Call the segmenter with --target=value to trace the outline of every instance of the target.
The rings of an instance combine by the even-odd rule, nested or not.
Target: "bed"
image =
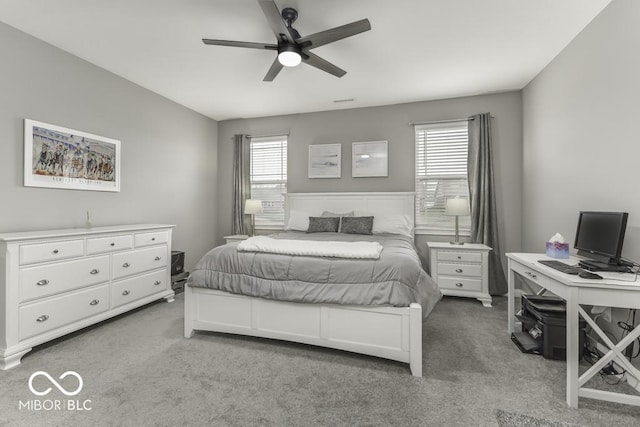
[[[337,250],[344,245],[365,245],[369,249],[378,245],[379,259],[369,253],[362,259],[344,258],[340,255],[320,256],[299,255],[295,253],[258,253],[251,243],[260,239],[230,243],[213,249],[197,263],[185,287],[185,316],[184,335],[188,338],[197,330],[238,334],[291,341],[365,354],[408,363],[413,376],[422,377],[422,323],[442,296],[437,285],[422,269],[414,247],[412,233],[376,233],[369,236],[333,232],[319,233],[306,233],[293,229],[262,239],[278,248],[308,245],[314,252],[324,246]],[[383,219],[406,217],[412,225],[414,216],[414,193],[290,193],[285,195],[285,224],[293,224],[296,216],[320,216],[322,212],[355,212],[357,216],[371,215],[383,225]]]

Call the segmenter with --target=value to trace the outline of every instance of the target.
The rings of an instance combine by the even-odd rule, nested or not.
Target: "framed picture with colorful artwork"
[[[121,184],[120,173],[120,141],[113,139],[38,121],[25,119],[24,138],[24,185],[30,187],[41,187],[63,189],[119,192]]]

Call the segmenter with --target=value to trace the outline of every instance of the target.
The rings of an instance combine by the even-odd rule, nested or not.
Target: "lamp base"
[[[449,242],[450,244],[455,245],[464,245],[464,242],[457,242],[451,241],[453,242]]]

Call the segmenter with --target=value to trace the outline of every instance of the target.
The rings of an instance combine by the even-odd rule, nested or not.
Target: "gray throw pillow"
[[[309,225],[307,233],[324,232],[338,232],[340,221],[340,217],[309,217]]]
[[[339,217],[340,219],[343,217],[353,217],[354,215],[354,211],[347,212],[343,213],[336,213],[328,211],[324,211],[321,215],[323,217]],[[341,231],[341,227],[340,225],[338,231]]]
[[[362,217],[342,217],[342,221],[341,228],[340,232],[348,234],[357,234],[370,235],[372,234],[373,222],[374,216],[364,216]]]

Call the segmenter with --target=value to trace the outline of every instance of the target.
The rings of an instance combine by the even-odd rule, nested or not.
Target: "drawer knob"
[[[49,284],[49,280],[45,279],[41,280],[36,283],[38,286],[44,286],[48,284]]]
[[[43,315],[39,317],[35,320],[38,322],[43,322],[49,319],[49,316],[47,315]]]
[[[94,275],[99,274],[100,271],[98,269],[94,269],[90,271],[90,274]]]
[[[154,237],[150,240],[154,241],[157,239]]]
[[[157,261],[161,260],[161,257],[157,256],[155,257],[155,261]]]
[[[54,253],[52,254],[58,254],[59,252],[59,250],[58,249],[54,249],[52,252]]]
[[[125,290],[122,292],[122,296],[123,295],[125,296],[130,294],[130,291],[129,290]]]
[[[112,242],[110,244],[111,247],[115,246],[115,244],[116,243]]]
[[[463,258],[461,256],[457,256],[457,259],[460,260]]]
[[[457,274],[458,273],[462,273],[463,271],[464,270],[459,268],[455,270]]]
[[[122,266],[122,267],[126,268],[130,267],[130,264],[125,262]]]
[[[461,283],[456,283],[455,286],[461,288],[463,287],[463,284]]]
[[[155,281],[154,284],[156,286],[160,285],[162,282],[160,281]]]
[[[98,304],[99,304],[99,300],[95,299],[91,301],[90,304],[90,305],[94,306]]]

